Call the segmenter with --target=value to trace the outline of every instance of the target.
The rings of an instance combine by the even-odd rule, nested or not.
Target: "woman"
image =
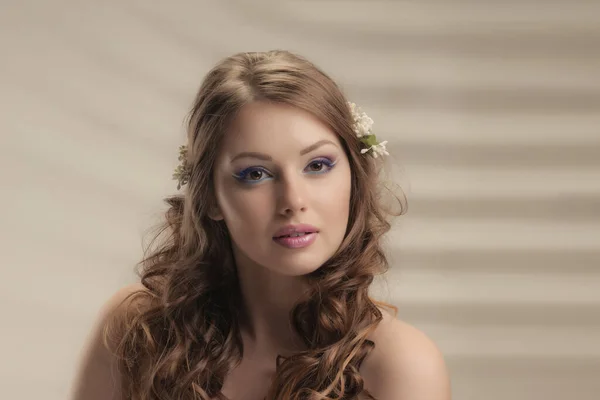
[[[158,236],[159,244],[142,263],[141,283],[121,290],[105,305],[77,380],[74,399],[317,399],[446,400],[450,398],[447,374],[440,352],[424,334],[389,314],[367,295],[374,276],[388,267],[378,240],[390,227],[379,201],[377,175],[379,156],[388,154],[370,130],[372,121],[353,104],[348,103],[338,86],[322,71],[303,58],[283,50],[260,53],[240,53],[221,61],[204,79],[189,118],[188,144],[180,149],[180,164],[174,176],[185,194],[169,198],[165,227]]]

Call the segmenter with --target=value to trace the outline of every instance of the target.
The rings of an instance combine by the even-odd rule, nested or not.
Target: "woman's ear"
[[[214,200],[212,204],[209,209],[208,214],[209,218],[214,219],[212,220],[219,221],[224,219],[224,218],[219,207],[218,206]]]

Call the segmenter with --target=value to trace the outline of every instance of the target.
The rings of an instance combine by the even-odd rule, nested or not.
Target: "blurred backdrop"
[[[395,175],[408,196],[409,214],[399,219],[387,241],[392,267],[385,280],[379,280],[373,290],[377,296],[399,306],[399,315],[435,339],[447,358],[456,400],[590,400],[600,398],[600,3],[591,1],[349,0],[78,1],[0,0],[0,173],[1,179],[0,398],[61,400],[67,397],[83,343],[99,308],[116,289],[134,280],[133,266],[141,257],[143,233],[162,218],[162,198],[176,191],[170,175],[177,164],[177,147],[184,142],[183,120],[204,74],[220,59],[235,52],[283,48],[305,55],[338,80],[348,95],[374,119],[378,135],[390,141]]]

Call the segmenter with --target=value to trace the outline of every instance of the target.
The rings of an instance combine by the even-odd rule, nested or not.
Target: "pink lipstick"
[[[318,233],[319,233],[318,229],[313,226],[304,224],[298,225],[289,225],[277,231],[273,238],[275,242],[287,248],[294,249],[307,247],[315,241]]]

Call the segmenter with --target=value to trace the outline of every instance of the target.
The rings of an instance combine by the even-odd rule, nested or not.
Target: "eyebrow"
[[[242,158],[254,158],[266,161],[272,161],[272,157],[263,153],[255,152],[241,152],[231,159],[231,163],[235,161]],[[337,145],[332,141],[327,139],[323,139],[311,145],[300,151],[300,155],[304,155],[311,152],[324,145],[329,144],[333,145],[337,147]]]

